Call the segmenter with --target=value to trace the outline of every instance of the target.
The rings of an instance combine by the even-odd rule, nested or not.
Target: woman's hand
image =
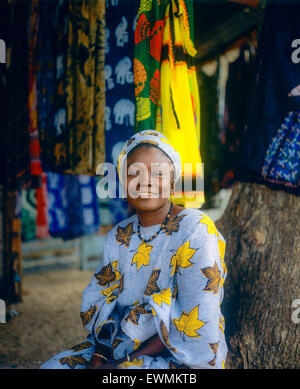
[[[100,357],[95,355],[94,355],[87,366],[86,365],[86,369],[97,369],[101,368],[102,365],[104,365],[106,361]]]

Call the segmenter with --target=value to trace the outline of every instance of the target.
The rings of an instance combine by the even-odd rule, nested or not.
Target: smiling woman
[[[198,209],[187,209],[171,203],[170,196],[181,173],[180,156],[161,133],[154,131],[142,131],[128,140],[120,154],[118,171],[129,202],[136,211],[134,215],[116,225],[106,236],[103,260],[83,294],[80,314],[83,324],[89,333],[86,341],[55,356],[45,363],[41,368],[99,368],[104,369],[121,368],[160,369],[183,368],[221,368],[225,366],[227,350],[224,334],[224,321],[220,308],[223,297],[223,284],[226,277],[226,267],[224,262],[225,240],[209,217]]]

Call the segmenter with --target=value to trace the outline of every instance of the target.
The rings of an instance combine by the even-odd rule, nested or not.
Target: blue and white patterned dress
[[[81,316],[83,323],[89,334],[85,342],[59,354],[43,364],[42,368],[84,368],[94,352],[96,341],[110,347],[113,356],[116,360],[137,349],[142,343],[157,333],[170,353],[158,357],[140,356],[132,361],[121,364],[119,368],[163,369],[176,368],[204,369],[209,368],[224,368],[227,350],[224,334],[224,320],[220,307],[223,297],[223,284],[226,277],[226,267],[224,261],[225,241],[213,222],[204,212],[194,209],[185,209],[176,216],[171,218],[155,239],[148,243],[141,242],[137,234],[138,218],[136,214],[117,224],[107,235],[103,260],[96,270],[82,297]],[[141,235],[145,240],[159,230],[159,225],[141,228]]]

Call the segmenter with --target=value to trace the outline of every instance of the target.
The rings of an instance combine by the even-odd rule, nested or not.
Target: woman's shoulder
[[[200,209],[190,208],[186,208],[180,212],[176,215],[178,218],[182,218],[182,220],[184,220],[189,223],[196,224],[202,219],[205,218],[210,221],[213,222],[211,218],[204,212]]]
[[[200,209],[186,208],[176,216],[181,219],[180,223],[182,226],[182,228],[186,233],[188,237],[192,233],[196,233],[211,234],[216,235],[220,239],[224,240],[224,239],[220,232],[217,228],[214,222],[209,215]]]

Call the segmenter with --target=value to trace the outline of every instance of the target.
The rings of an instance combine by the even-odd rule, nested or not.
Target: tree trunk
[[[263,368],[300,368],[300,325],[292,318],[292,314],[295,309],[292,305],[293,300],[300,299],[300,198],[292,194],[277,190],[271,190],[266,185],[236,182],[233,187],[232,195],[224,215],[215,224],[226,240],[226,249],[225,260],[228,271],[228,275],[224,285],[225,297],[222,305],[226,324],[227,340],[229,351],[226,367],[234,369]]]

